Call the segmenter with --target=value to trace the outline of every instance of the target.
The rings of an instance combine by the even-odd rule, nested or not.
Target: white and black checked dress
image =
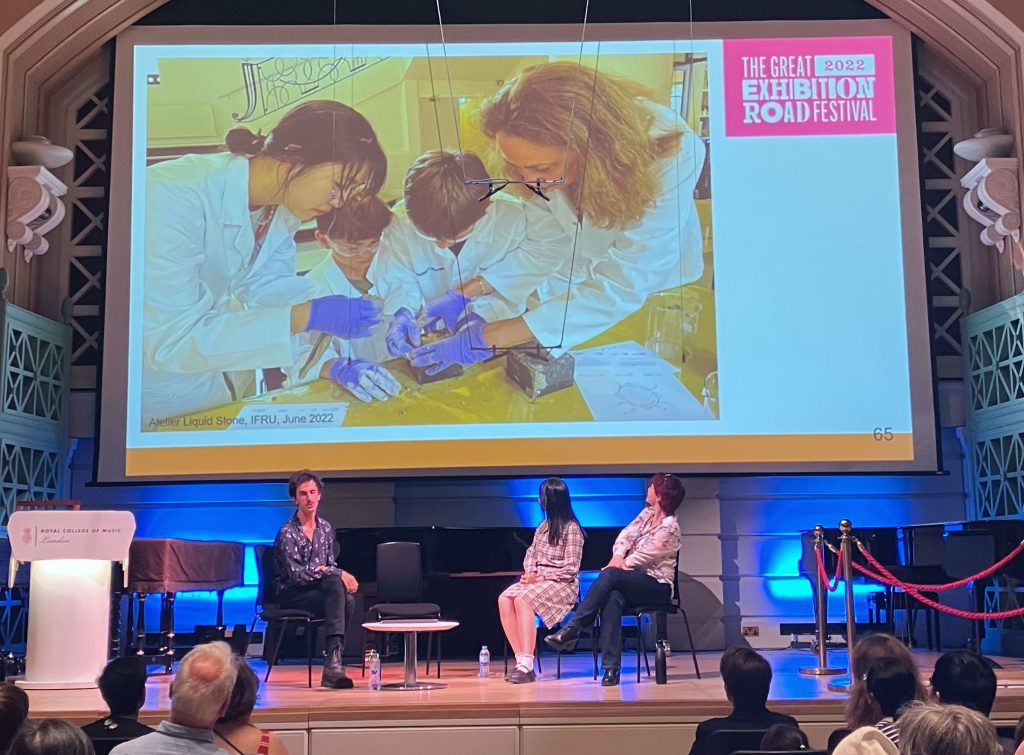
[[[560,542],[552,546],[548,540],[548,522],[544,521],[535,532],[533,541],[524,558],[524,573],[540,575],[544,580],[526,585],[518,581],[503,592],[504,596],[513,597],[524,596],[546,627],[555,627],[573,608],[579,596],[579,574],[583,544],[583,534],[577,522],[570,522],[566,525]]]

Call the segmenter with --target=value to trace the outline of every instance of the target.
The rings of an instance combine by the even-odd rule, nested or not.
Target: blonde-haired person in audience
[[[256,755],[287,755],[287,750],[280,738],[271,731],[262,729],[252,724],[251,718],[259,690],[259,680],[245,659],[240,656],[234,656],[234,664],[237,674],[235,685],[226,710],[219,720],[215,728],[215,743],[228,753],[256,753]]]
[[[904,644],[891,635],[879,633],[862,637],[855,645],[851,659],[851,674],[852,684],[849,698],[846,704],[845,713],[848,728],[855,729],[864,726],[872,726],[882,718],[881,710],[866,688],[866,676],[869,669],[878,658],[888,657],[900,659],[915,670],[917,681],[914,698],[920,701],[928,701],[930,696],[920,678],[913,656]]]
[[[957,705],[942,705],[934,703],[912,703],[900,718],[902,730],[900,755],[1001,755],[1002,750],[999,744],[995,728],[989,720],[979,712]]]

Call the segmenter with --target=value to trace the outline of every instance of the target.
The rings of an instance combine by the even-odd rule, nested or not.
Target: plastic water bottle
[[[382,685],[381,678],[381,661],[379,653],[375,650],[370,651],[368,666],[369,666],[369,690],[380,690]]]
[[[490,657],[490,653],[487,645],[483,645],[479,654],[479,667],[478,676],[481,678],[485,678],[489,677]]]

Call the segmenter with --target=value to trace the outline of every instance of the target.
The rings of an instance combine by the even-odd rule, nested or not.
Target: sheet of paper
[[[256,430],[260,429],[277,430],[321,428],[336,428],[341,427],[347,411],[347,403],[293,403],[291,404],[246,404],[230,422],[227,429],[237,429]]]
[[[625,341],[614,344],[586,349],[572,352],[575,359],[575,376],[594,376],[605,375],[609,369],[637,369],[643,371],[657,370],[673,374],[678,372],[679,367],[671,364],[650,350],[633,341]]]
[[[674,367],[649,350],[633,342],[621,343],[574,352],[576,360],[575,381],[596,421],[668,421],[713,419],[713,417],[679,380]]]

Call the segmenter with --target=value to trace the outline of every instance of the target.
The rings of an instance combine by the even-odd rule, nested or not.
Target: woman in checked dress
[[[579,592],[579,575],[584,535],[573,511],[567,484],[559,478],[551,477],[540,485],[539,500],[546,518],[536,530],[533,541],[525,556],[523,577],[499,596],[499,611],[503,628],[516,658],[516,667],[506,679],[515,684],[535,682],[536,678],[533,668],[536,639],[535,614],[549,628],[556,626],[571,611],[577,600]]]

